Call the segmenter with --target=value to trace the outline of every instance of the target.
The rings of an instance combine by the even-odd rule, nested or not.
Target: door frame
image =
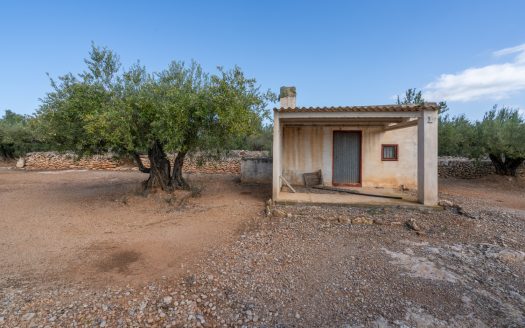
[[[332,186],[337,186],[362,187],[362,172],[363,164],[362,157],[363,147],[362,134],[362,130],[334,130],[332,140]],[[343,133],[358,134],[359,136],[360,149],[359,156],[359,183],[337,183],[334,179],[335,170],[334,169],[334,161],[335,149],[334,151],[335,143],[335,135],[339,133]]]

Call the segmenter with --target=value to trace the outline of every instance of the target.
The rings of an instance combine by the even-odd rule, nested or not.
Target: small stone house
[[[368,188],[397,190],[402,189],[417,189],[418,202],[425,205],[434,206],[438,203],[437,139],[438,117],[438,105],[434,103],[399,105],[354,106],[332,107],[296,107],[296,87],[282,87],[280,94],[280,107],[274,109],[273,160],[273,199],[277,201],[283,199],[283,183],[294,185],[304,185],[304,173],[320,172],[323,185],[344,188]]]

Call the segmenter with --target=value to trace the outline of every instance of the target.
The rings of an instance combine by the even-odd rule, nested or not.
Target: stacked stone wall
[[[71,153],[43,152],[34,152],[26,155],[21,166],[28,170],[54,170],[77,169],[106,170],[139,170],[131,158],[118,157],[110,154],[102,155],[85,156],[81,157]],[[226,155],[215,158],[207,158],[198,154],[188,155],[183,166],[183,171],[187,173],[217,173],[240,174],[241,170],[241,158],[246,157],[260,157],[267,156],[268,152],[246,151],[231,151]],[[141,156],[144,165],[148,168],[149,162],[147,156]],[[173,166],[175,155],[168,156]]]
[[[490,160],[474,160],[466,158],[450,157],[440,157],[438,161],[438,175],[443,178],[453,178],[472,179],[487,176],[495,173],[494,167]],[[518,176],[525,177],[525,163],[523,163],[518,170]]]

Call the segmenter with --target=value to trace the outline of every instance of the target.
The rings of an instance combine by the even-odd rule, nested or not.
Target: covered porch
[[[273,158],[273,200],[282,203],[303,203],[396,206],[436,206],[438,201],[437,160],[437,105],[433,103],[410,105],[356,106],[344,107],[295,107],[295,93],[292,97],[281,97],[281,108],[274,109]],[[320,193],[306,188],[298,188],[297,193],[282,185],[304,186],[302,179],[304,173],[319,171],[321,172],[321,186],[335,186],[373,195],[348,194],[343,192]],[[391,161],[383,158],[383,152],[395,150],[396,159]],[[397,198],[376,197],[381,195],[401,197]],[[349,177],[349,183],[345,183],[344,174]],[[385,145],[392,148],[385,151]],[[409,188],[412,192],[402,192]],[[349,156],[353,152],[355,156]]]

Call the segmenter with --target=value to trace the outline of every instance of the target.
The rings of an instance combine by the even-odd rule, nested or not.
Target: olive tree
[[[191,151],[214,152],[221,151],[232,139],[253,131],[268,114],[266,108],[267,102],[275,100],[275,95],[269,91],[262,92],[254,79],[246,78],[239,67],[228,70],[219,67],[216,74],[205,73],[200,65],[194,62],[188,66],[181,62],[172,62],[166,69],[156,73],[148,73],[143,66],[136,64],[123,71],[118,58],[110,49],[93,46],[86,62],[88,70],[78,75],[68,74],[60,77],[58,82],[51,80],[53,90],[46,95],[38,112],[38,117],[45,135],[64,149],[90,153],[110,151],[132,155],[136,161],[140,171],[150,174],[144,185],[146,189],[159,188],[168,191],[178,188],[189,188],[182,175],[182,168],[186,155]],[[148,154],[150,165],[146,167],[138,155],[144,152]],[[177,152],[173,169],[167,157],[168,152]]]
[[[499,109],[495,105],[493,109],[485,113],[483,120],[477,123],[479,142],[482,152],[488,155],[494,166],[497,174],[515,176],[517,168],[525,161],[525,119],[520,114],[518,110],[504,107]]]

